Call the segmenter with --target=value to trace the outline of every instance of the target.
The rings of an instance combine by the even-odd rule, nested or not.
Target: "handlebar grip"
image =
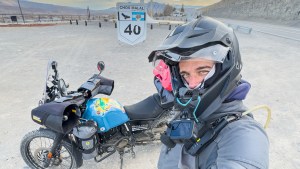
[[[108,79],[109,78],[100,77],[101,81],[100,79],[100,85],[98,90],[98,94],[112,95],[111,94],[114,88],[114,80]]]
[[[102,77],[102,76],[95,74],[90,78],[89,77],[88,81],[81,85],[81,86],[78,90],[78,92],[84,92],[87,90],[89,94],[88,96],[91,97],[93,97],[97,95],[98,94],[103,94],[110,95],[112,92],[114,88],[114,81],[110,79]]]

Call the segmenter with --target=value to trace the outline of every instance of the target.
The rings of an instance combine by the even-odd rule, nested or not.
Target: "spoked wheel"
[[[45,165],[47,162],[48,158],[48,154],[50,151],[53,144],[53,142],[56,136],[54,132],[50,130],[45,129],[41,129],[29,133],[25,135],[21,143],[21,154],[24,160],[29,167],[34,168],[43,169]],[[64,141],[63,140],[60,147],[57,151],[55,156],[50,159],[50,165],[46,168],[57,169],[72,169],[77,168],[77,166],[75,158],[73,154],[72,153],[72,148],[71,144]]]

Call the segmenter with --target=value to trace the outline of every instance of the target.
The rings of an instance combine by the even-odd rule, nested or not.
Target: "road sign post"
[[[131,45],[134,45],[138,43],[143,42],[146,38],[146,32],[147,28],[146,21],[146,16],[145,7],[143,3],[117,3],[118,14],[118,40],[122,42],[127,43]]]

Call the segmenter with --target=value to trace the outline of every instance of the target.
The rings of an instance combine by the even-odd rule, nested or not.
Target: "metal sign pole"
[[[19,0],[18,1],[18,3],[21,14],[22,15],[23,23],[25,23],[24,17],[22,11]]]

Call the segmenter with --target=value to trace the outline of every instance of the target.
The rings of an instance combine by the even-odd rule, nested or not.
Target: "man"
[[[162,135],[161,140],[163,144],[158,163],[158,169],[193,169],[197,168],[206,169],[220,168],[229,169],[250,168],[248,169],[268,168],[269,164],[269,145],[268,138],[263,128],[250,116],[241,116],[246,109],[242,102],[245,98],[250,88],[250,84],[242,79],[240,74],[242,65],[238,42],[233,30],[222,23],[207,17],[200,17],[200,18],[187,24],[178,27],[170,33],[159,48],[151,53],[149,57],[149,62],[155,62],[160,61],[160,68],[163,63],[168,67],[163,74],[156,73],[156,77],[161,80],[169,73],[171,84],[167,84],[165,80],[160,84],[156,82],[156,86],[171,86],[171,90],[163,89],[159,90],[163,103],[174,102],[175,109],[179,110],[180,113],[171,121],[165,134]]]

